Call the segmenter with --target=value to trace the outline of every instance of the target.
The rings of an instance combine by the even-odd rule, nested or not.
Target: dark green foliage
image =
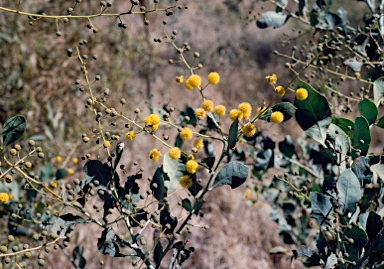
[[[216,176],[214,183],[212,187],[212,188],[216,188],[225,185],[229,185],[232,189],[236,188],[244,183],[248,176],[248,167],[241,163],[237,162],[231,162],[229,163],[224,165],[221,169]]]
[[[2,132],[3,144],[5,147],[12,143],[21,138],[24,133],[26,129],[26,120],[24,116],[14,116],[6,121],[4,124]]]

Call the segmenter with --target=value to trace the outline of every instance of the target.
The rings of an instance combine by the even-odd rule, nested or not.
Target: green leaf
[[[159,201],[162,201],[166,195],[165,188],[166,173],[165,175],[163,171],[163,170],[160,166],[156,171],[152,179],[152,181],[150,187],[153,192],[153,196]],[[158,185],[157,186],[155,189],[154,184]]]
[[[278,145],[280,152],[286,156],[286,157],[291,158],[295,153],[296,155],[295,148],[295,147],[292,140],[291,136],[287,135],[286,135],[283,142],[282,140]]]
[[[67,174],[67,170],[64,168],[59,168],[56,173],[56,180],[59,180],[65,178]]]
[[[182,207],[188,211],[190,212],[192,209],[192,204],[190,200],[186,198],[182,200]]]
[[[99,252],[105,255],[111,256],[114,257],[122,257],[126,255],[121,254],[120,251],[118,244],[116,242],[120,241],[111,227],[109,227],[104,229],[100,238],[98,238],[97,249],[98,247]]]
[[[378,110],[375,104],[371,101],[365,98],[359,102],[358,105],[358,109],[362,116],[364,116],[367,120],[369,124],[369,125],[373,124],[376,120],[378,114]]]
[[[88,160],[84,166],[83,169],[84,175],[85,173],[86,184],[88,184],[91,182],[96,180],[100,182],[98,188],[108,191],[108,184],[111,182],[112,178],[111,173],[111,169],[108,164],[102,162],[98,160]]]
[[[351,169],[348,169],[341,173],[341,174],[338,180],[337,179],[336,187],[338,191],[338,200],[341,207],[342,212],[348,211],[353,213],[356,209],[356,203],[360,200],[363,195],[363,191],[361,190],[360,183],[356,175],[352,171]]]
[[[229,134],[228,139],[229,148],[232,149],[235,147],[237,141],[238,129],[238,124],[239,122],[237,118],[231,125],[229,130]]]
[[[278,28],[284,25],[289,18],[287,15],[280,12],[270,11],[268,11],[261,14],[261,19],[257,20],[256,23],[257,27],[262,28],[260,29],[266,28],[270,26],[275,27],[273,28]]]
[[[51,165],[47,163],[43,167],[40,172],[39,179],[42,182],[46,182],[51,179],[52,179],[53,175],[53,170]]]
[[[2,134],[4,147],[5,147],[22,137],[26,129],[26,120],[24,116],[15,116],[10,119],[6,121],[4,125]]]
[[[215,179],[213,184],[212,189],[225,185],[230,185],[232,189],[236,188],[241,185],[245,182],[248,176],[248,167],[241,163],[235,161],[225,164],[218,173]]]
[[[345,161],[346,157],[350,151],[350,141],[348,137],[343,131],[341,128],[336,125],[331,123],[328,130],[328,136],[330,141],[334,141],[333,142],[332,144],[334,149],[338,152],[336,155],[337,161],[342,167],[344,170],[346,167],[346,163]]]
[[[336,125],[341,128],[344,132],[346,134],[351,138],[353,137],[353,132],[354,134],[353,128],[354,130],[354,124],[351,120],[344,118],[336,117],[332,117],[332,123]]]
[[[351,228],[353,229],[345,229],[344,232],[345,236],[346,236],[353,239],[353,243],[352,245],[353,249],[357,250],[361,250],[367,243],[368,241],[368,237],[365,231],[358,226],[355,225]]]
[[[364,156],[360,156],[362,157],[359,157],[352,163],[351,168],[359,180],[360,184],[363,186],[364,184],[368,184],[372,182],[373,174],[373,173],[370,169],[370,164],[369,166],[370,159]]]
[[[185,168],[185,164],[183,164],[181,159],[175,160],[172,159],[167,152],[167,153],[164,154],[163,161],[163,170],[168,176],[170,180],[170,181],[174,181],[178,182],[180,178],[184,175],[186,170]]]
[[[299,0],[298,5],[298,15],[300,16],[304,16],[304,10],[306,7],[307,1],[305,0]]]
[[[373,84],[373,88],[374,102],[376,105],[377,106],[379,106],[382,99],[384,95],[384,77],[379,77],[381,78],[376,79]]]
[[[311,202],[311,206],[312,210],[311,217],[312,217],[318,221],[318,223],[322,225],[328,216],[332,211],[332,205],[327,197],[320,193],[315,192],[311,192],[309,196],[309,198]]]
[[[189,191],[194,197],[201,191],[202,187],[197,181],[196,178],[196,174],[192,174],[194,175],[190,175],[192,182],[192,186],[189,188],[188,189]]]
[[[380,118],[376,124],[377,127],[384,128],[384,116]]]
[[[299,125],[307,134],[309,136],[323,145],[326,138],[327,130],[331,122],[331,111],[328,103],[326,98],[322,95],[316,91],[308,84],[298,79],[298,88],[304,88],[308,91],[308,95],[307,99],[301,101],[296,98],[294,103],[297,108],[295,115],[297,121]]]
[[[374,239],[375,239],[378,237],[381,230],[383,226],[383,223],[381,219],[381,216],[376,213],[372,211],[368,213],[370,214],[369,215],[366,224],[366,229],[370,244],[371,243],[372,243]]]
[[[272,112],[279,111],[283,113],[284,117],[283,123],[289,120],[295,113],[297,109],[296,107],[289,102],[281,102],[272,107],[271,110]]]
[[[358,157],[356,154],[356,150],[360,149],[361,150],[360,154],[361,156],[365,156],[367,154],[371,139],[370,131],[368,121],[363,117],[357,117],[355,121],[354,135],[352,139],[352,155],[354,158]]]
[[[164,254],[163,252],[163,248],[161,244],[160,240],[159,240],[156,245],[154,250],[153,257],[154,255],[154,260],[156,264],[156,265],[160,265],[162,259]]]

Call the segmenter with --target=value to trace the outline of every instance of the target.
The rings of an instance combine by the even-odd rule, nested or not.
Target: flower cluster
[[[160,121],[160,117],[156,114],[150,114],[149,116],[144,119],[144,121],[145,125],[151,127],[153,131],[157,130],[159,126]]]
[[[191,90],[195,88],[196,88],[200,87],[202,80],[200,76],[195,74],[193,74],[186,80],[184,84],[186,88],[186,89]]]

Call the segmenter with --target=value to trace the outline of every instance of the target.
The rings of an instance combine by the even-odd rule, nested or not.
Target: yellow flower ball
[[[69,175],[73,175],[74,173],[74,169],[70,168],[67,169],[67,174]]]
[[[277,82],[277,78],[276,74],[274,74],[266,76],[266,79],[270,85],[272,85],[276,83]]]
[[[285,94],[285,90],[283,86],[277,86],[275,89],[277,95],[280,96],[284,96]]]
[[[198,139],[195,140],[193,144],[195,148],[200,149],[202,149],[204,146],[203,139],[198,138]]]
[[[242,112],[242,117],[245,119],[249,119],[249,117],[251,116],[252,108],[252,107],[248,102],[244,102],[240,104],[239,103],[238,110]]]
[[[278,111],[274,112],[273,112],[270,117],[271,122],[276,123],[280,123],[284,120],[284,116],[282,112]]]
[[[193,86],[191,85],[189,80],[187,79],[184,84],[185,88],[189,90],[191,90],[195,87],[191,87]]]
[[[195,111],[195,116],[200,120],[206,117],[206,111],[202,108],[197,108]]]
[[[226,112],[226,107],[223,105],[218,105],[214,108],[214,112],[220,117],[224,116]]]
[[[62,157],[60,156],[56,156],[55,159],[56,162],[58,163],[62,162]]]
[[[198,163],[194,160],[189,160],[188,162],[187,160],[186,167],[186,171],[191,174],[195,174],[197,170],[198,167]]]
[[[245,125],[244,125],[242,130],[245,136],[248,137],[252,137],[256,132],[256,128],[253,124],[249,123]]]
[[[173,147],[169,149],[168,152],[168,153],[171,158],[171,159],[176,160],[180,159],[181,155],[181,150],[177,147]]]
[[[72,163],[77,164],[78,162],[78,158],[74,157],[71,159]]]
[[[153,131],[157,130],[159,126],[160,121],[160,117],[156,114],[150,114],[149,116],[144,119],[144,123],[148,126],[152,128]]]
[[[218,73],[216,72],[212,72],[210,73],[209,73],[208,77],[208,81],[209,83],[214,85],[219,83],[220,79],[220,77]]]
[[[50,182],[50,187],[53,188],[57,188],[58,185],[57,182],[53,181]]]
[[[4,204],[8,202],[10,198],[10,195],[7,193],[3,192],[1,193],[0,194],[0,203],[3,203]]]
[[[186,82],[188,81],[189,86],[193,88],[196,88],[200,86],[202,81],[200,76],[195,74],[194,74],[190,76]]]
[[[202,108],[206,111],[208,112],[212,112],[214,107],[214,104],[212,100],[204,100],[202,104]]]
[[[302,101],[306,99],[307,99],[308,95],[308,91],[304,88],[300,88],[296,90],[296,97],[297,99]]]
[[[193,134],[191,129],[187,128],[189,127],[184,127],[180,132],[179,134],[182,140],[184,140],[184,141],[192,139]]]
[[[240,118],[240,116],[242,116],[241,110],[240,112],[238,109],[232,109],[229,114],[230,119],[233,121],[235,121],[235,120]]]
[[[259,117],[263,116],[267,111],[266,107],[259,107],[257,110],[257,115],[261,114],[260,115]]]
[[[126,133],[125,136],[127,140],[133,140],[136,136],[136,135],[135,131],[130,131]]]
[[[149,118],[150,117],[152,121],[153,126],[154,125],[159,124],[160,122],[160,117],[156,114],[150,114]]]
[[[186,189],[190,188],[193,184],[193,182],[189,175],[185,175],[181,177],[179,181],[180,185],[184,188],[188,188]]]
[[[156,150],[158,149],[154,149],[150,151],[149,154],[150,159],[154,162],[157,162],[159,159],[161,155],[160,151]]]
[[[111,143],[110,145],[110,141],[104,141],[103,146],[105,147],[103,148],[107,148],[110,147]]]

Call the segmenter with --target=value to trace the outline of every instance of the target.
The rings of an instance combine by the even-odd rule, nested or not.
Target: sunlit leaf
[[[337,181],[336,185],[338,192],[338,200],[341,207],[342,212],[348,211],[353,213],[356,209],[356,205],[363,195],[363,191],[361,190],[360,183],[358,179],[351,169],[348,169],[341,173],[341,174]]]
[[[376,79],[373,84],[373,88],[374,102],[376,106],[379,106],[382,99],[384,95],[384,77],[379,77],[381,78]]]

